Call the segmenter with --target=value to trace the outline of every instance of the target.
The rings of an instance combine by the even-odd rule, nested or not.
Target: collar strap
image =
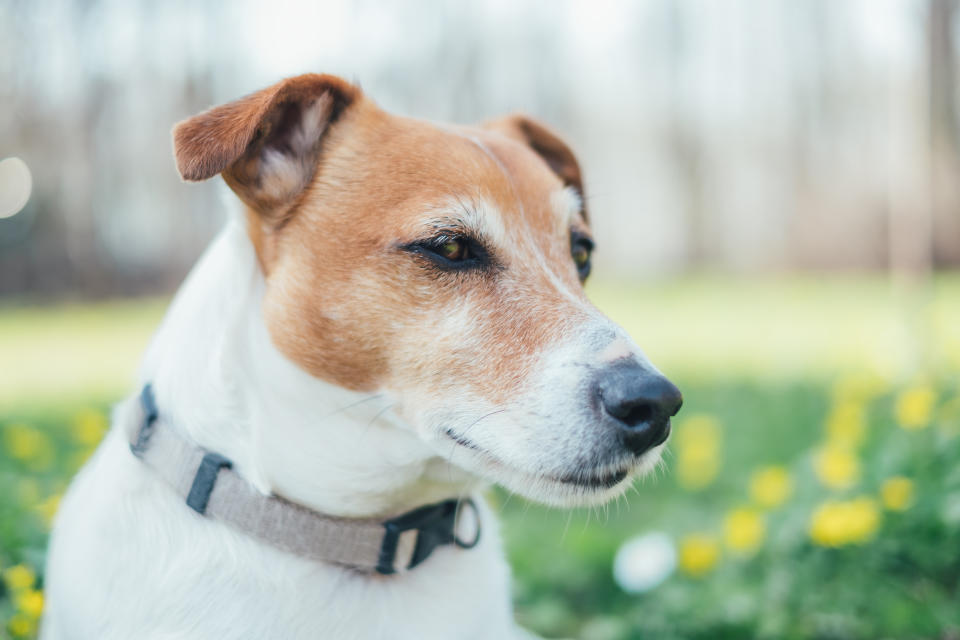
[[[463,549],[471,548],[477,544],[480,534],[479,512],[471,499],[449,500],[421,507],[388,520],[340,518],[323,514],[273,495],[263,495],[232,468],[232,462],[220,454],[203,450],[171,428],[164,428],[151,387],[148,383],[139,395],[143,418],[130,443],[131,452],[152,469],[185,500],[187,506],[203,516],[223,522],[244,533],[285,551],[317,561],[331,563],[364,571],[391,574],[414,568],[429,557],[437,546],[453,544]],[[458,536],[458,516],[465,507],[473,512],[474,531],[473,540],[464,540]]]

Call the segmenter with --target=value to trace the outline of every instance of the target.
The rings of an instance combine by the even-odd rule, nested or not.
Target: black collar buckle
[[[139,426],[135,442],[131,443],[130,448],[134,455],[142,458],[154,429],[154,426],[158,418],[159,414],[152,387],[148,382],[143,388],[140,395],[140,403],[143,414],[142,420]]]
[[[454,544],[463,549],[472,548],[478,543],[481,529],[477,507],[470,498],[459,500],[453,499],[419,508],[384,522],[385,533],[382,542],[376,571],[381,574],[388,575],[396,572],[394,565],[401,532],[417,530],[417,539],[412,557],[406,569],[412,569],[426,559],[438,545]],[[469,507],[476,523],[475,535],[471,541],[465,541],[457,536],[458,516],[465,507]]]

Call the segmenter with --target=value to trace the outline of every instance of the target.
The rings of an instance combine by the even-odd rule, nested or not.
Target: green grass
[[[503,517],[503,530],[515,576],[517,618],[539,633],[611,640],[623,638],[945,638],[960,633],[960,277],[943,275],[920,289],[899,289],[876,277],[769,278],[746,281],[703,277],[649,284],[594,282],[588,290],[598,305],[629,330],[655,363],[682,387],[686,400],[662,471],[638,484],[626,499],[594,510],[559,511],[540,507],[498,491],[491,495]],[[48,515],[70,477],[94,446],[110,403],[130,392],[137,362],[163,313],[165,300],[152,299],[81,305],[0,308],[0,552],[0,567],[7,577],[0,585],[0,634],[28,637],[34,632],[29,593],[13,565],[33,568],[40,588]],[[626,592],[612,577],[613,558],[626,540],[651,531],[665,534],[679,554],[679,566],[659,585],[643,593]],[[820,508],[832,502],[869,505],[868,515],[834,522],[849,539],[831,546],[810,532]],[[756,470],[773,465],[787,473],[794,488],[783,504],[761,505],[749,489]],[[860,469],[846,484],[825,479],[820,452],[839,447],[827,424],[860,435],[840,448]],[[725,520],[739,508],[762,524],[762,532],[737,544],[728,539]],[[903,510],[889,509],[883,487],[894,476],[912,482],[913,494]],[[694,483],[683,469],[702,470],[715,464],[715,473]]]

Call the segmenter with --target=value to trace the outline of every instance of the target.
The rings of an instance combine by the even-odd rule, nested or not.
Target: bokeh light
[[[18,157],[10,157],[0,160],[0,219],[12,217],[21,211],[29,201],[33,186],[31,173],[26,163]]]

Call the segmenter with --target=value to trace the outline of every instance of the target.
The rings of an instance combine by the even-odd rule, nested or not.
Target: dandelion
[[[814,460],[814,469],[817,476],[823,485],[832,489],[843,489],[854,485],[859,478],[860,470],[859,462],[853,453],[848,448],[832,445],[828,445],[816,454]]]
[[[789,498],[793,490],[793,483],[789,473],[783,466],[771,465],[760,469],[752,474],[749,487],[750,495],[753,501],[761,507],[773,508],[781,505]]]
[[[724,521],[724,538],[726,546],[733,551],[743,554],[754,552],[763,542],[766,532],[766,524],[762,514],[754,508],[743,507],[735,509],[728,513]]]
[[[36,576],[33,570],[27,565],[19,564],[3,570],[3,575],[4,581],[10,591],[17,592],[32,588],[36,580]]]
[[[844,401],[845,400],[866,402],[886,391],[889,383],[881,376],[875,373],[870,374],[858,373],[841,378],[833,385],[833,395],[836,400]]]
[[[656,587],[672,574],[677,564],[677,553],[672,540],[667,534],[660,532],[651,532],[627,541],[618,551],[615,557],[613,569],[614,579],[621,588],[628,592],[635,593],[646,592]]]
[[[42,592],[35,589],[28,589],[17,594],[15,600],[17,608],[25,615],[33,620],[37,620],[41,616],[44,600]]]
[[[915,430],[927,427],[931,420],[936,398],[936,394],[933,389],[927,386],[917,386],[905,390],[897,397],[895,405],[895,414],[899,425],[905,430]]]
[[[76,443],[88,447],[92,447],[100,442],[108,426],[108,422],[106,417],[102,412],[91,409],[87,409],[81,411],[75,415],[71,427],[71,435]]]
[[[53,448],[49,437],[41,431],[26,424],[11,424],[4,429],[3,438],[5,446],[11,457],[25,463],[34,470],[44,470],[50,467],[53,461]]]
[[[680,485],[686,489],[695,490],[704,488],[714,480],[720,468],[721,433],[719,424],[713,417],[703,414],[690,416],[678,426],[676,437],[677,455],[677,475]]]
[[[13,637],[22,638],[31,637],[35,635],[37,625],[36,621],[21,613],[17,613],[11,617],[8,623],[8,630]]]
[[[911,479],[901,476],[895,476],[885,481],[882,485],[880,495],[884,506],[887,510],[894,511],[904,511],[912,505],[914,496],[914,485]]]
[[[836,404],[830,412],[826,420],[826,430],[828,441],[834,445],[852,448],[861,445],[865,437],[866,429],[865,408],[861,403],[847,400]]]
[[[825,501],[812,514],[809,531],[811,539],[818,545],[830,547],[837,547],[850,544],[858,544],[866,542],[872,538],[878,529],[880,521],[880,512],[875,500],[867,497],[861,497],[846,501]]]
[[[59,507],[61,498],[61,494],[52,494],[46,499],[38,504],[34,507],[35,511],[39,514],[48,528],[52,525],[53,519]]]
[[[685,537],[680,543],[679,560],[679,566],[686,574],[696,577],[704,575],[716,566],[720,557],[720,545],[715,537],[707,534],[694,534]]]

